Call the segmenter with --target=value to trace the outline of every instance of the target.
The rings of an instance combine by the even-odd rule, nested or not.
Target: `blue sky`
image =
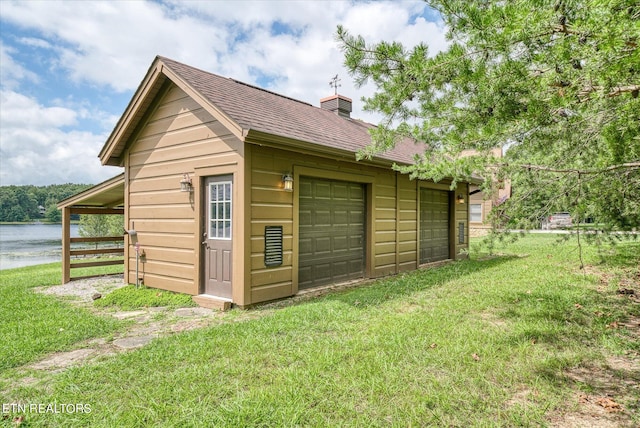
[[[374,87],[356,88],[343,65],[343,57],[335,38],[336,25],[341,24],[354,34],[362,34],[368,41],[395,40],[409,47],[424,41],[433,53],[445,47],[444,29],[437,16],[420,1],[373,1],[367,2],[335,1],[180,1],[4,1],[0,2],[0,185],[79,183],[95,184],[122,172],[119,168],[101,166],[97,155],[156,55],[162,55],[214,73],[259,86],[319,106],[319,99],[334,93],[327,82],[337,73],[341,78],[339,92],[355,100],[353,116],[375,123],[379,117],[362,111],[360,98],[372,94]]]

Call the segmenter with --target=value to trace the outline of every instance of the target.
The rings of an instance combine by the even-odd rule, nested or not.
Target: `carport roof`
[[[124,204],[124,172],[92,187],[59,202],[57,206],[59,209],[73,207],[102,207],[109,208],[122,207]]]

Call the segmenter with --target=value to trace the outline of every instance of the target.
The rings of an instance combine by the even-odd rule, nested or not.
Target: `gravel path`
[[[91,302],[94,294],[99,293],[103,295],[126,285],[123,279],[123,275],[110,275],[105,276],[71,281],[65,284],[55,286],[39,287],[34,290],[36,291],[45,294],[71,297],[82,302]]]
[[[111,308],[97,308],[93,306],[93,297],[97,292],[103,296],[126,285],[121,274],[72,281],[62,285],[39,287],[34,291],[44,294],[60,296],[72,304],[91,309],[93,313],[104,316],[111,316],[118,319],[132,321],[125,329],[115,334],[108,340],[104,338],[96,338],[76,344],[77,349],[65,352],[58,352],[47,355],[41,360],[27,366],[27,368],[52,372],[63,370],[71,366],[83,364],[97,358],[145,346],[154,339],[180,332],[208,326],[220,320],[221,313],[200,307],[192,307],[173,309],[162,307],[141,308],[135,311],[117,311]]]

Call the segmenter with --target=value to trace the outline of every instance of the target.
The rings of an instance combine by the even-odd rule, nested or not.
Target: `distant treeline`
[[[19,186],[0,186],[0,222],[21,222],[41,220],[46,220],[52,222],[61,222],[61,214],[56,206],[58,202],[66,198],[84,190],[91,186],[87,184],[73,184],[69,183],[67,184],[40,186],[27,185]]]

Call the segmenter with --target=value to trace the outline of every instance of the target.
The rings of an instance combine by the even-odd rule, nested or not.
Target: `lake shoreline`
[[[0,226],[5,225],[60,225],[61,227],[62,223],[60,222],[38,221],[28,221],[26,222],[0,222]],[[72,219],[71,224],[79,224],[79,220],[73,220]]]
[[[28,222],[20,223],[0,224],[0,270],[58,262],[62,260],[62,227],[61,223]],[[71,224],[71,237],[79,236],[79,224]]]

